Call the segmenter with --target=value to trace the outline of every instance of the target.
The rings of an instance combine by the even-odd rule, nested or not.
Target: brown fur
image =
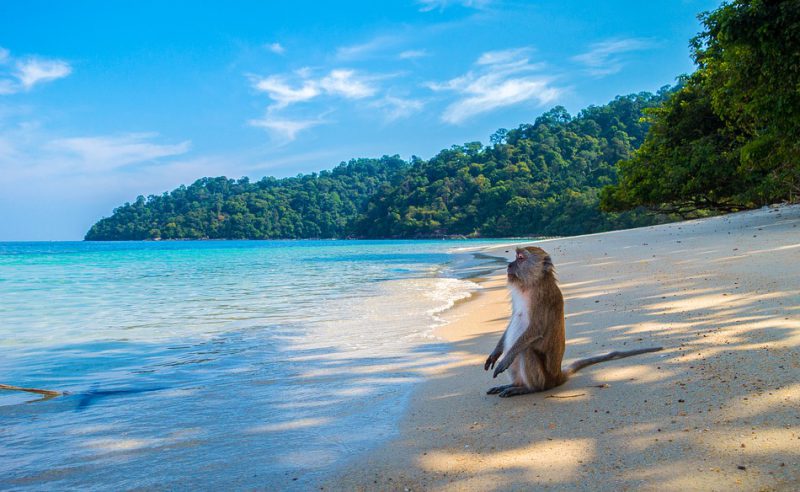
[[[555,269],[550,256],[543,249],[536,247],[516,248],[517,258],[508,265],[507,271],[509,287],[518,289],[528,302],[528,318],[527,327],[496,367],[495,364],[503,353],[506,337],[512,326],[511,322],[494,350],[487,359],[484,366],[485,370],[495,368],[494,377],[508,369],[512,376],[512,384],[491,388],[487,393],[505,397],[547,390],[560,385],[581,368],[600,362],[660,350],[660,347],[613,353],[576,361],[565,370],[560,367],[565,349],[565,333],[564,302],[555,274]]]

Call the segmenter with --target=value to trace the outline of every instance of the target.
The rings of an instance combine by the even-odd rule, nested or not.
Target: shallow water
[[[489,260],[458,251],[465,247],[491,245],[489,241],[215,241],[154,243],[0,243],[0,383],[65,391],[70,394],[42,402],[34,395],[0,390],[0,484],[16,489],[233,488],[303,488],[341,462],[392,435],[413,383],[423,377],[423,371],[447,360],[447,347],[431,337],[432,328],[441,322],[437,314],[478,287],[462,277]]]

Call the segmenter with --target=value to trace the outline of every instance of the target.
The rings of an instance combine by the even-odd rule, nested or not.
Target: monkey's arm
[[[484,369],[488,371],[490,368],[494,368],[496,362],[502,354],[504,345],[505,338],[507,330],[505,331],[501,337],[498,343],[495,348],[489,356],[485,362]]]
[[[493,376],[495,378],[507,369],[518,355],[533,344],[544,338],[543,335],[538,335],[530,330],[520,337],[519,337],[506,354],[502,361],[500,361],[494,371]]]
[[[494,377],[503,372],[511,365],[516,357],[522,352],[535,344],[548,343],[553,337],[551,327],[557,324],[557,319],[563,316],[563,306],[558,310],[549,309],[531,310],[529,316],[529,321],[528,326],[522,336],[519,337],[505,355],[502,361],[499,362],[494,372]]]

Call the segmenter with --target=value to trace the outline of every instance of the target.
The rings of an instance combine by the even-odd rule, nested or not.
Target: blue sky
[[[483,141],[498,128],[513,128],[560,104],[573,113],[591,104],[603,104],[619,94],[654,90],[693,70],[687,42],[699,29],[697,13],[718,7],[719,0],[601,1],[416,0],[375,2],[159,1],[114,2],[102,1],[51,2],[20,0],[0,2],[0,240],[80,240],[92,223],[138,195],[159,194],[203,176],[288,176],[331,168],[345,159],[391,154],[428,158],[452,144]]]

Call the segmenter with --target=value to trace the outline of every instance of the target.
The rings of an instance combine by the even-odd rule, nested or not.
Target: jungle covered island
[[[649,224],[665,219],[640,209],[622,212],[604,212],[599,209],[599,192],[604,186],[617,183],[617,161],[630,158],[646,136],[649,123],[642,119],[644,109],[658,107],[671,93],[665,86],[658,94],[644,93],[619,97],[605,106],[589,107],[573,117],[562,107],[555,107],[530,123],[511,130],[500,129],[492,135],[489,147],[477,142],[459,145],[443,150],[429,160],[414,158],[408,163],[396,156],[373,159],[355,159],[327,171],[280,179],[266,177],[254,183],[247,179],[203,178],[162,195],[143,196],[114,210],[113,215],[96,223],[85,236],[87,240],[202,239],[254,239],[378,237],[407,238],[459,235],[471,236],[560,235],[586,233]]]
[[[327,171],[283,179],[205,178],[162,195],[143,196],[114,210],[113,215],[94,224],[85,240],[341,238],[407,238],[461,235],[473,237],[583,234],[752,208],[781,201],[797,202],[800,184],[800,2],[736,0],[700,16],[704,30],[689,42],[697,70],[692,74],[679,77],[677,87],[619,97],[604,106],[590,106],[574,116],[557,106],[530,123],[492,134],[488,147],[478,142],[452,146],[426,161],[415,157],[408,163],[397,156],[349,161]]]
[[[171,192],[147,197],[139,196],[135,202],[126,204],[114,210],[113,215],[96,223],[86,235],[86,240],[200,239],[272,239],[295,238],[343,238],[350,234],[355,220],[370,198],[390,183],[397,180],[410,165],[398,157],[386,157],[379,159],[357,159],[341,164],[332,170],[282,179],[266,177],[254,183],[245,177],[237,180],[221,177],[199,179],[189,186],[181,186]]]

